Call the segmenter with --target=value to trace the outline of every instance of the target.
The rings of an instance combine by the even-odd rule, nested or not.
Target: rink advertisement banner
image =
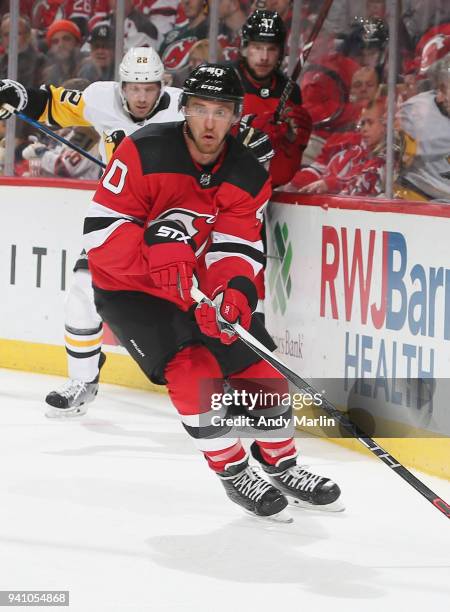
[[[2,222],[0,226],[0,274],[2,293],[2,301],[0,323],[0,338],[61,345],[64,328],[64,301],[70,282],[73,267],[81,249],[82,231],[84,212],[93,194],[92,190],[57,187],[50,188],[42,185],[26,186],[0,184],[0,198],[2,210]]]
[[[0,229],[0,284],[2,298],[0,312],[0,366],[66,376],[67,368],[64,345],[64,304],[71,282],[73,267],[80,253],[84,213],[96,187],[93,181],[35,178],[0,178],[0,200],[3,214]],[[107,363],[102,370],[102,381],[134,387],[155,390],[155,386],[150,383],[122,347],[118,345],[109,328],[104,325],[103,350],[108,353]]]
[[[450,263],[448,241],[450,226],[450,211],[444,205],[408,206],[384,202],[367,204],[318,200],[318,206],[310,201],[293,203],[299,196],[278,194],[268,213],[268,251],[266,315],[269,329],[278,345],[278,351],[288,364],[306,379],[342,379],[341,389],[333,388],[334,400],[346,408],[350,396],[354,405],[379,414],[381,405],[384,412],[382,416],[447,435],[450,430],[450,411],[447,406],[448,393],[438,379],[450,376]],[[435,379],[432,401],[418,408],[411,399],[413,395],[404,381]]]

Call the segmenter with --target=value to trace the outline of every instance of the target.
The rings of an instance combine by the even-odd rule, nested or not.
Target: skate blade
[[[264,516],[255,514],[249,511],[245,510],[245,512],[247,515],[257,519],[262,522],[267,523],[282,523],[287,524],[292,523],[295,521],[285,509],[284,509],[278,513],[268,516]]]
[[[45,413],[45,417],[52,419],[63,419],[81,417],[87,413],[87,407],[82,405],[80,406],[71,408],[63,409],[52,407]]]
[[[309,503],[287,495],[289,506],[318,512],[342,512],[346,509],[344,505],[339,498],[331,503],[322,505]]]

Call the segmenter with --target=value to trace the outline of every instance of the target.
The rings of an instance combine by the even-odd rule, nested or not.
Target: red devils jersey
[[[280,98],[288,79],[281,71],[275,71],[271,78],[269,83],[262,84],[252,79],[248,73],[242,61],[234,65],[241,78],[245,91],[243,115],[250,114],[259,114],[265,112],[274,112],[278,105]],[[295,84],[290,97],[288,104],[292,106],[302,104],[300,88]]]
[[[262,212],[271,194],[270,180],[267,173],[252,154],[232,137],[228,135],[224,152],[212,169],[199,166],[190,157],[183,132],[184,122],[148,125],[124,139],[112,158],[91,203],[84,227],[84,245],[89,257],[89,265],[95,286],[108,290],[136,290],[169,300],[168,295],[152,286],[145,249],[149,249],[142,236],[149,223],[156,219],[181,220],[196,246],[201,287],[208,295],[237,275],[244,275],[253,280],[261,269],[264,261],[261,237]],[[182,309],[187,307],[180,301],[174,300]]]
[[[252,114],[258,115],[269,112],[273,113],[277,108],[281,96],[288,79],[281,71],[275,71],[268,83],[262,84],[252,79],[245,68],[244,63],[241,61],[234,65],[241,78],[245,90],[243,115]],[[270,172],[273,186],[276,187],[288,183],[300,167],[302,155],[307,142],[300,144],[289,142],[286,138],[283,142],[283,146],[274,146],[275,154],[270,163]],[[302,102],[300,88],[295,83],[287,104],[289,107],[300,106]]]
[[[383,192],[385,175],[385,151],[375,152],[370,150],[363,144],[360,133],[349,134],[342,138],[340,144],[337,137],[330,146],[325,145],[324,150],[313,165],[298,172],[292,182],[294,186],[299,188],[322,178],[326,183],[328,193],[339,193],[345,195],[379,195]]]

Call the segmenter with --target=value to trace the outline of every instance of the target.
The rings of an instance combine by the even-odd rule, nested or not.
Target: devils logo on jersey
[[[188,37],[176,41],[168,46],[162,55],[162,60],[166,69],[171,70],[176,70],[186,65],[188,60],[188,55],[191,49],[198,39],[195,37]]]
[[[211,215],[198,213],[191,210],[180,208],[172,208],[159,215],[158,219],[169,219],[179,221],[183,224],[190,237],[194,240],[197,247],[196,255],[199,256],[206,246],[211,229],[206,226],[214,224],[217,215]]]

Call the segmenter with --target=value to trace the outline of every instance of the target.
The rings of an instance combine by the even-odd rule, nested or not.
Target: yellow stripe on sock
[[[82,348],[87,347],[92,347],[97,345],[101,345],[102,339],[102,337],[93,339],[91,340],[75,340],[69,336],[65,335],[65,341],[66,345],[76,347]]]

